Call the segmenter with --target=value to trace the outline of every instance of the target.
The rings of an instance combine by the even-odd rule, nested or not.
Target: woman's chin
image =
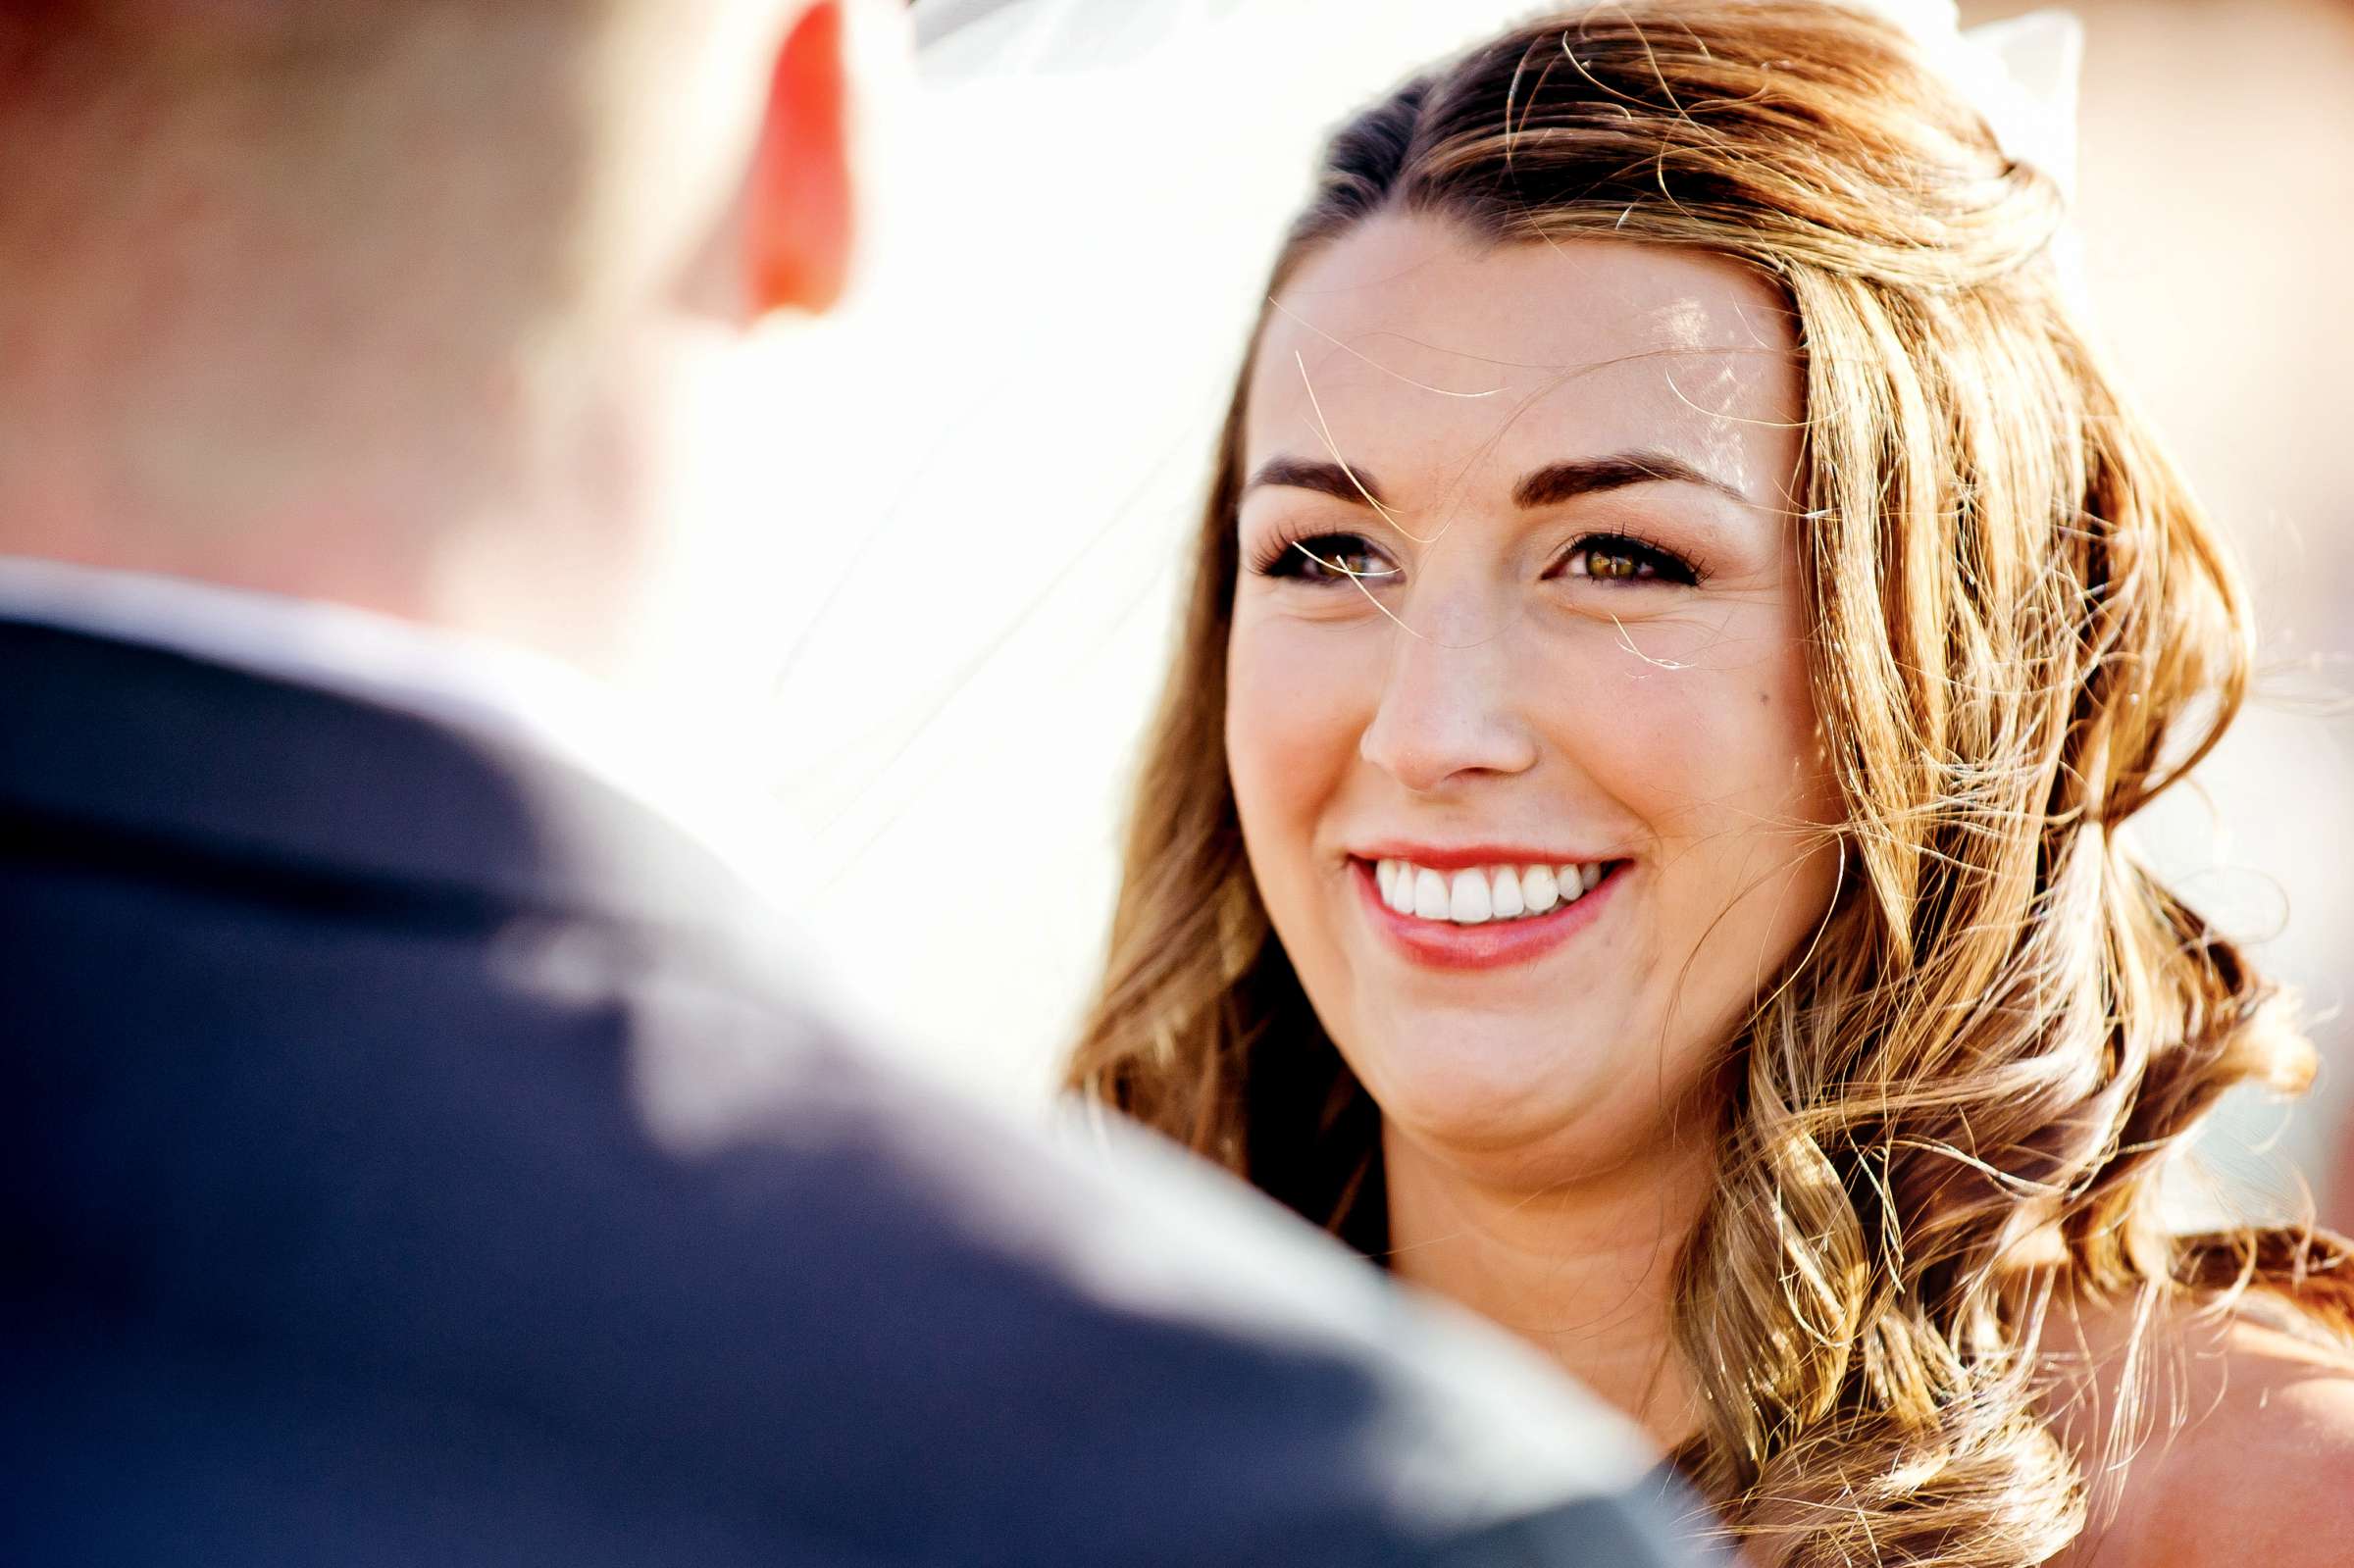
[[[1424,1016],[1346,1053],[1389,1123],[1426,1146],[1492,1154],[1578,1139],[1579,1129],[1602,1115],[1617,1121],[1626,1084],[1655,1082],[1658,1063],[1613,1065],[1586,1047],[1577,1031],[1554,1024],[1502,1022],[1490,1014],[1474,1019]]]

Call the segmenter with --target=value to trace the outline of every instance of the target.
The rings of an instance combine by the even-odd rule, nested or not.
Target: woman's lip
[[[1467,926],[1422,920],[1397,912],[1382,899],[1371,861],[1352,859],[1351,872],[1372,928],[1389,947],[1412,963],[1435,969],[1472,971],[1500,968],[1536,961],[1592,924],[1631,868],[1627,861],[1612,862],[1602,882],[1576,899],[1546,914]]]
[[[1351,856],[1368,863],[1386,859],[1404,861],[1432,870],[1448,871],[1508,865],[1582,865],[1605,861],[1612,857],[1598,854],[1576,855],[1519,846],[1488,843],[1444,847],[1397,842],[1384,842],[1354,849]]]

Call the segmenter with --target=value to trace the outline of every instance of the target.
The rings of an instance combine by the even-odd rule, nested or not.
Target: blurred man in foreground
[[[860,208],[848,128],[860,82],[837,4],[700,0],[49,0],[0,16],[0,1189],[10,1279],[0,1316],[0,1558],[12,1563],[1637,1563],[1672,1561],[1632,1440],[1507,1346],[1401,1302],[1353,1262],[1165,1154],[1122,1143],[1109,1175],[1075,1166],[892,1075],[810,1017],[764,944],[770,919],[730,868],[642,795],[643,744],[566,664],[624,681],[661,662],[683,449],[677,416],[723,352],[771,312],[825,310],[843,287]]]

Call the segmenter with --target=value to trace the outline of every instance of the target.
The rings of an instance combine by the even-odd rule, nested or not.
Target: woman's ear
[[[744,196],[742,229],[746,285],[751,309],[757,317],[781,310],[823,313],[844,292],[858,221],[851,164],[850,100],[843,0],[819,0],[798,17],[778,52]]]

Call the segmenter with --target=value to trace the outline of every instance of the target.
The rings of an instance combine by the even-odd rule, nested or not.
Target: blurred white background
[[[1319,9],[1287,39],[1235,48],[1206,0],[1197,28],[1089,40],[1089,69],[1046,49],[1021,81],[958,85],[957,37],[931,53],[922,107],[896,141],[904,183],[860,300],[837,322],[781,335],[774,348],[823,366],[821,406],[774,408],[779,442],[814,426],[860,431],[820,452],[796,451],[791,565],[774,585],[762,636],[781,649],[770,762],[809,844],[797,879],[806,936],[837,1001],[961,1085],[1015,1106],[1041,1106],[1101,952],[1124,787],[1170,636],[1170,612],[1221,405],[1281,225],[1303,194],[1319,131],[1412,67],[1529,8],[1491,0],[1359,0]],[[2329,1062],[2314,1094],[2294,1109],[2255,1097],[2228,1105],[2207,1152],[2232,1201],[2283,1208],[2301,1168],[2321,1184],[2341,1227],[2354,1220],[2354,1172],[2328,1177],[2350,1102],[2344,967],[2354,897],[2343,871],[2354,821],[2354,719],[2322,715],[2316,695],[2354,691],[2354,492],[2343,471],[2354,361],[2354,6],[2330,0],[2098,0],[2073,7],[2087,25],[2078,206],[2094,298],[2112,350],[2251,566],[2271,674],[2265,694],[2189,791],[2155,812],[2141,838],[2200,905],[2306,995]],[[1970,23],[2030,8],[1964,4]]]

